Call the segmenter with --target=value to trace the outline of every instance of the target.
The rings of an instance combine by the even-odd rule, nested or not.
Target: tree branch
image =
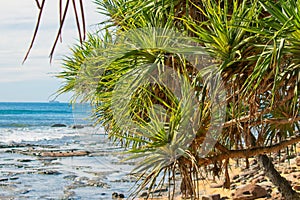
[[[265,123],[269,123],[272,124],[276,123],[277,124],[282,124],[280,125],[285,124],[293,123],[299,121],[300,121],[300,115],[299,117],[293,118],[280,119],[276,118],[265,119],[261,122]]]
[[[212,157],[202,158],[198,158],[198,164],[201,165],[214,163],[214,162],[232,158],[243,158],[255,156],[261,154],[265,154],[277,151],[295,143],[300,142],[300,135],[296,135],[289,138],[284,141],[281,142],[271,146],[263,147],[256,147],[248,149],[236,150],[228,150],[227,152],[216,155],[210,156]]]

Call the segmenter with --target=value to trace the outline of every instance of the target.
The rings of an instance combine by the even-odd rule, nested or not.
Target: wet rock
[[[62,199],[73,199],[71,197],[75,195],[75,192],[74,191],[66,190],[64,192],[64,198]]]
[[[37,172],[40,174],[51,175],[60,175],[61,173],[57,171],[53,170],[45,170]]]
[[[87,183],[87,185],[97,187],[106,188],[110,188],[110,186],[106,183],[102,182],[98,180],[88,180]]]
[[[64,124],[54,124],[50,127],[68,127]]]
[[[112,192],[112,198],[114,199],[118,198],[118,193],[114,192],[113,194]]]
[[[43,162],[51,162],[57,160],[57,158],[49,158],[45,157],[41,157],[37,159]]]
[[[76,177],[75,180],[77,182],[82,182],[90,180],[88,179],[90,178],[84,176],[82,177]]]
[[[125,198],[125,195],[121,193],[119,194],[115,192],[112,194],[112,199],[121,199]]]
[[[253,184],[249,184],[249,185],[244,186],[240,188],[239,188],[232,194],[233,200],[253,200],[259,198],[266,197],[268,193],[267,193],[266,189],[258,185]]]
[[[24,190],[19,193],[21,194],[26,194],[30,192],[30,190]]]
[[[43,152],[39,155],[45,157],[65,157],[80,156],[84,156],[89,154],[89,152],[87,151],[81,151],[71,150],[69,151],[57,151]]]
[[[28,159],[17,159],[18,162],[30,162],[34,160]]]
[[[81,129],[85,127],[82,125],[74,125],[72,126],[71,127],[71,128],[76,129]]]
[[[77,177],[76,175],[67,175],[63,177],[63,179],[70,180],[74,181]]]
[[[3,177],[1,178],[0,176],[0,182],[8,181],[9,179],[5,177]]]
[[[16,180],[20,178],[18,177],[10,177],[9,179],[12,180]]]

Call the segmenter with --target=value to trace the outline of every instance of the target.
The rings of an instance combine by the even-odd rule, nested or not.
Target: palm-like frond
[[[151,191],[159,181],[158,188],[168,176],[174,179],[177,169],[185,186],[184,192],[195,197],[197,188],[192,179],[200,174],[198,169],[213,163],[215,175],[222,170],[218,158],[227,157],[232,149],[238,151],[250,150],[254,146],[272,145],[278,138],[282,139],[292,137],[299,128],[299,86],[300,82],[299,61],[299,46],[300,42],[299,25],[299,14],[300,4],[294,0],[273,2],[256,0],[206,1],[149,1],[104,0],[95,2],[100,6],[101,12],[109,17],[109,21],[105,22],[109,31],[103,36],[90,36],[88,41],[81,46],[76,46],[71,57],[66,58],[63,72],[58,76],[66,80],[66,84],[59,91],[64,92],[73,90],[95,106],[95,120],[105,126],[110,138],[127,148],[133,159],[141,160],[134,171],[140,175],[136,193],[148,186]],[[207,153],[205,147],[209,139],[218,140],[217,145],[208,146]],[[221,100],[227,91],[226,101]]]

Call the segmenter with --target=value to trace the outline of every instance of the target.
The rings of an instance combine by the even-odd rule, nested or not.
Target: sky
[[[73,9],[69,10],[63,30],[63,41],[57,45],[53,60],[50,64],[49,54],[55,39],[59,24],[58,4],[59,0],[54,0],[46,1],[41,23],[36,41],[28,58],[23,65],[22,62],[31,41],[39,11],[34,0],[0,0],[0,102],[46,102],[53,99],[55,93],[63,83],[64,81],[53,76],[62,70],[62,60],[64,56],[70,55],[69,48],[78,42],[78,34],[75,21]],[[100,22],[104,19],[97,11],[96,6],[92,0],[84,0],[87,29],[91,32],[96,30],[96,24]],[[72,94],[67,94],[58,97],[57,100],[65,102],[69,102]]]

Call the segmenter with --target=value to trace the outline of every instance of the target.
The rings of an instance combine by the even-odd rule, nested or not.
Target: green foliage
[[[279,1],[240,0],[206,1],[197,2],[191,1],[146,0],[142,1],[109,0],[101,1],[96,0],[100,12],[108,17],[103,35],[91,34],[85,42],[71,49],[72,55],[65,58],[63,65],[64,71],[57,76],[66,82],[60,89],[59,93],[71,91],[75,92],[74,100],[79,97],[95,106],[94,115],[95,121],[105,127],[111,139],[122,144],[127,149],[131,159],[139,160],[134,172],[139,174],[138,184],[133,196],[146,187],[150,190],[161,186],[169,178],[168,183],[171,188],[171,180],[175,183],[175,176],[178,171],[186,188],[182,191],[187,196],[197,197],[197,183],[193,180],[201,174],[199,169],[214,166],[216,173],[221,170],[220,163],[215,161],[214,157],[224,154],[233,149],[242,150],[277,143],[298,133],[299,129],[300,44],[300,2],[295,0]],[[216,148],[205,148],[208,139],[218,140]],[[216,99],[223,96],[221,91],[226,92],[226,101]],[[205,155],[206,162],[202,162]]]

